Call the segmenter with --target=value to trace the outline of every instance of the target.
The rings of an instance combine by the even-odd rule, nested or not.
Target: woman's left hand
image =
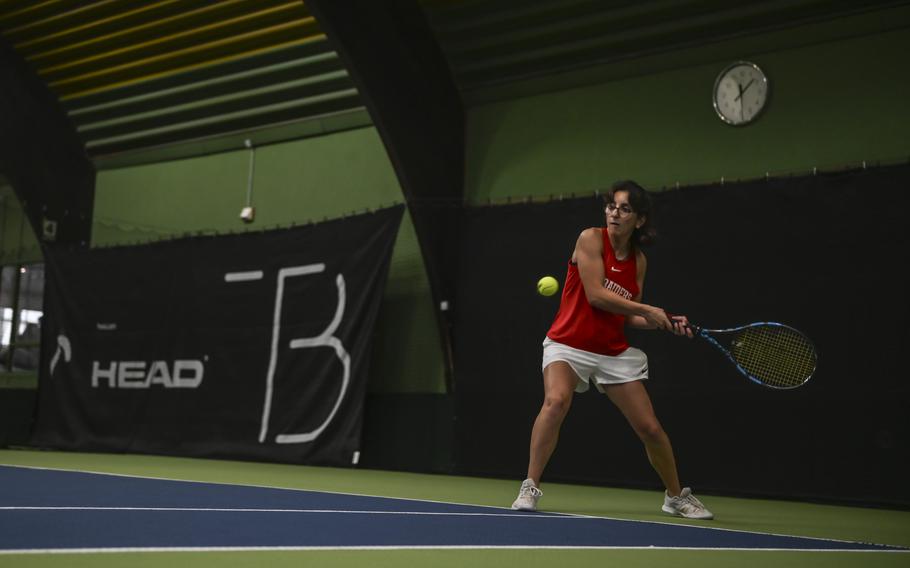
[[[693,338],[692,328],[689,325],[688,318],[683,315],[674,315],[670,317],[670,319],[673,326],[673,333],[677,335]]]

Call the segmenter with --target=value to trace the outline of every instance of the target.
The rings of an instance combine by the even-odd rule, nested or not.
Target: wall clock
[[[715,81],[713,92],[713,105],[719,117],[729,125],[740,126],[753,122],[767,105],[769,94],[769,85],[766,75],[756,64],[746,61],[736,61],[722,70]]]

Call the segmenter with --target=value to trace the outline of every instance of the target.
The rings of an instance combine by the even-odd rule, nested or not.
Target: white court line
[[[552,516],[544,514],[512,513],[451,512],[397,511],[371,510],[296,509],[254,508],[207,508],[185,507],[111,507],[89,506],[0,506],[0,511],[138,511],[161,512],[216,512],[265,513],[288,513],[386,515],[445,516],[507,517],[511,518],[522,517],[542,519],[585,520],[599,519],[597,517]]]
[[[22,549],[18,550],[0,549],[0,555],[31,554],[85,554],[108,553],[184,552],[220,552],[321,551],[392,551],[425,550],[587,550],[617,551],[615,550],[674,551],[725,551],[748,552],[791,552],[795,553],[810,552],[861,552],[888,552],[907,553],[903,550],[840,549],[751,548],[631,546],[569,546],[547,545],[537,546],[527,545],[423,545],[407,546],[391,545],[389,546],[270,546],[228,547],[150,547],[43,549]]]
[[[192,484],[211,485],[226,487],[241,487],[285,491],[314,493],[391,500],[461,506],[485,509],[512,511],[509,507],[424,499],[417,498],[324,490],[282,486],[239,483],[174,478],[121,473],[38,466],[31,466],[0,463],[0,467],[4,467],[59,472],[118,477],[130,479],[141,479]],[[659,524],[677,525],[677,523],[665,523],[657,521],[631,521],[625,519],[549,511],[545,511],[546,515],[551,516],[621,520],[632,522],[645,522]],[[718,530],[734,530],[732,529],[714,529]],[[749,531],[735,531],[739,532],[751,532]]]
[[[502,507],[402,497],[395,497],[366,494],[252,484],[191,480],[97,471],[0,463],[4,467],[110,476],[128,478],[223,486],[228,487],[248,487],[265,489],[338,495],[430,503],[446,505],[467,506],[488,509],[511,511],[506,507]],[[827,542],[857,544],[869,544],[864,542],[813,536],[796,535],[706,526],[700,523],[660,521],[651,521],[602,516],[554,512],[545,512],[545,515],[531,515],[531,516],[550,519],[557,518],[586,518],[667,526],[688,527],[712,531],[730,532],[744,534],[796,538]],[[507,513],[506,516],[519,516]],[[900,546],[898,545],[883,545],[887,546]]]

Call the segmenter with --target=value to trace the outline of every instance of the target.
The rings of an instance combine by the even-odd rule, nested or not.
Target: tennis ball
[[[537,289],[538,293],[544,296],[552,296],[559,290],[559,282],[553,276],[544,276],[537,282]]]

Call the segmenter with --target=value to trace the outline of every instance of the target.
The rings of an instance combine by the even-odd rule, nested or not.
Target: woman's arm
[[[636,279],[638,287],[638,294],[633,298],[636,302],[640,302],[643,296],[645,274],[647,269],[647,260],[645,254],[636,248],[636,266],[637,268]],[[627,326],[638,329],[655,329],[655,326],[642,317],[637,315],[627,316],[626,323]]]
[[[636,257],[637,272],[636,277],[639,293],[633,300],[640,302],[643,296],[644,282],[647,266],[647,261],[646,257],[642,251],[636,249],[637,259]],[[692,331],[687,327],[688,321],[686,316],[679,315],[675,315],[670,318],[672,326],[671,331],[677,335],[685,335],[692,338]],[[629,315],[626,320],[626,325],[636,329],[655,329],[658,328],[645,318],[635,315]]]
[[[601,310],[632,317],[650,328],[672,330],[672,324],[662,309],[632,300],[628,300],[604,287],[603,240],[601,231],[595,227],[582,232],[577,241],[574,255],[586,297],[591,306]]]

